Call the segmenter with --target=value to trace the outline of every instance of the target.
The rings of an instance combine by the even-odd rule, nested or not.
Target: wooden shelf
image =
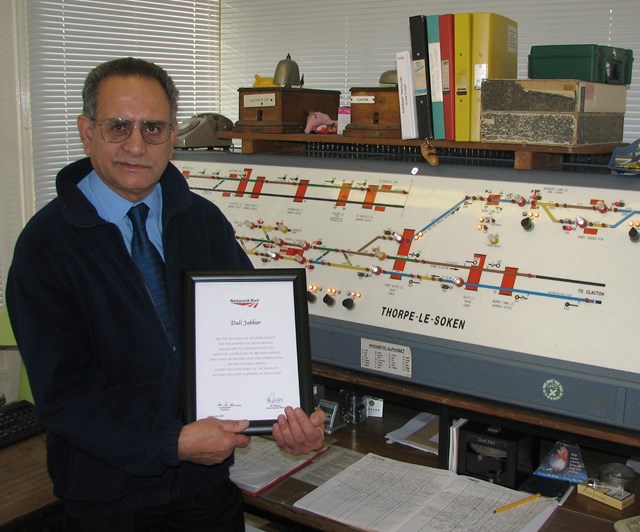
[[[601,442],[606,442],[629,449],[640,450],[640,432],[552,414],[540,411],[463,395],[443,390],[421,386],[322,364],[313,363],[314,379],[324,379],[371,391],[409,398],[413,401],[421,400],[457,411],[483,415],[500,420],[513,422],[531,427],[538,427],[549,431],[575,435],[575,437],[586,438]]]
[[[219,132],[218,137],[226,139],[242,139],[242,152],[247,154],[266,153],[300,153],[304,151],[308,143],[323,143],[358,145],[378,145],[422,147],[426,141],[420,139],[410,140],[376,136],[360,137],[337,135],[324,135],[289,133],[258,133],[236,132]],[[458,142],[439,140],[434,140],[428,142],[437,149],[444,148],[503,151],[514,152],[514,168],[524,170],[561,165],[565,154],[595,155],[611,154],[614,148],[620,145],[616,143],[596,145],[570,146],[553,146],[524,144],[465,142]]]

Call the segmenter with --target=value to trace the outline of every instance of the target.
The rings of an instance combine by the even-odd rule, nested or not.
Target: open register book
[[[540,497],[505,511],[495,512],[495,510],[526,498],[529,494],[466,476],[460,476],[450,471],[396,461],[374,454],[368,454],[296,502],[294,506],[360,529],[380,532],[428,530],[467,530],[492,532],[535,531],[543,525],[557,506],[557,499]]]
[[[299,456],[294,456],[282,451],[274,440],[266,437],[254,436],[248,448],[240,448],[235,450],[235,462],[230,471],[231,480],[244,492],[250,495],[258,495],[281,480],[294,473],[304,467],[329,449],[328,444],[319,451]]]

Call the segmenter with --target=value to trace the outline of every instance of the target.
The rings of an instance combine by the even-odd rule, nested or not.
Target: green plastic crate
[[[631,81],[633,58],[633,50],[590,44],[581,44],[577,45],[540,45],[532,46],[528,64],[528,75],[530,79],[575,79],[601,83],[620,84],[630,85]]]

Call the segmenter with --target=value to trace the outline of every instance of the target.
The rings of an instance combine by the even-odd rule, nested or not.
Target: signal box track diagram
[[[232,223],[237,239],[256,267],[299,267],[307,269],[309,312],[313,315],[431,337],[625,371],[640,373],[640,360],[635,332],[637,307],[640,300],[640,191],[609,189],[536,182],[537,174],[527,174],[528,182],[428,175],[415,172],[396,173],[247,164],[246,158],[239,163],[174,160],[193,191],[218,205]]]

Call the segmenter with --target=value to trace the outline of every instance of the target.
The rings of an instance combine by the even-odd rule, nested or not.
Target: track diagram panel
[[[307,269],[309,314],[380,328],[640,374],[635,333],[637,304],[640,300],[640,285],[637,281],[640,246],[640,192],[634,191],[536,183],[532,173],[532,183],[396,173],[247,164],[246,157],[240,164],[175,160],[192,190],[217,204],[234,226],[237,239],[256,267],[299,267]]]

